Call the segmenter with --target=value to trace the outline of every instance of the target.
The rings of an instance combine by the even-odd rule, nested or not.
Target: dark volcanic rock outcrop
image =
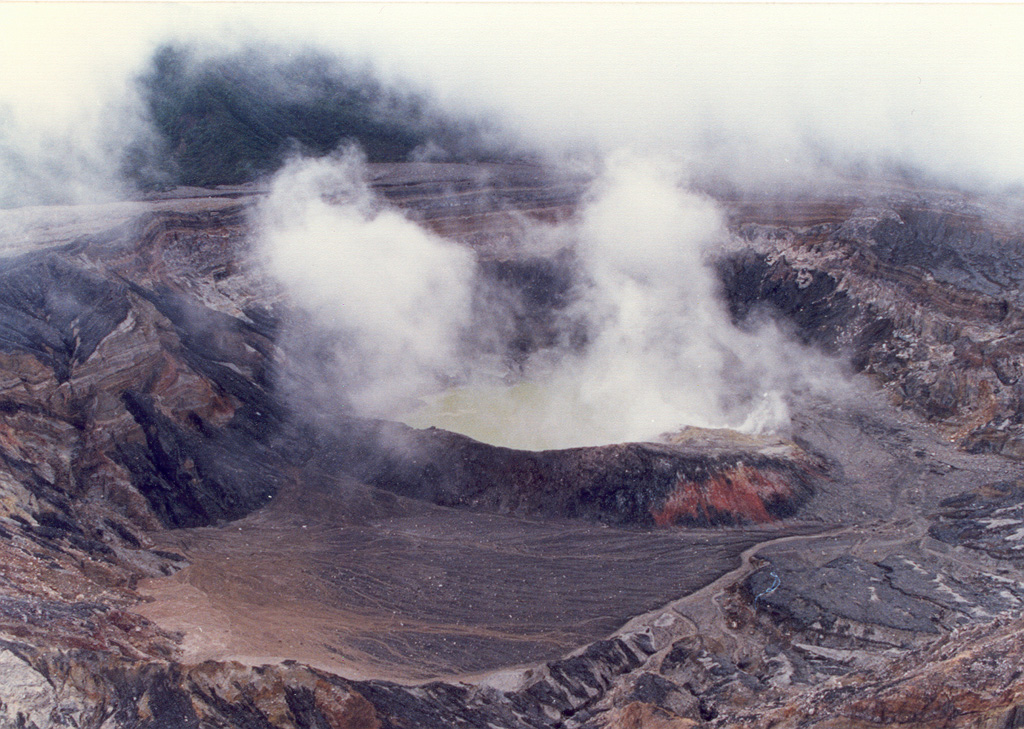
[[[853,673],[839,683],[818,689],[785,706],[758,713],[742,712],[729,726],[765,727],[796,726],[826,729],[879,727],[1011,727],[1019,725],[1024,698],[1024,675],[1017,669],[1024,631],[1020,620],[1001,620],[951,634],[930,646],[912,652],[879,670]]]
[[[935,522],[928,531],[932,537],[950,545],[961,546],[980,551],[996,559],[1010,560],[1019,563],[1024,559],[1024,489],[1018,482],[999,482],[983,486],[976,491],[958,495],[943,501]]]
[[[73,366],[84,362],[92,355],[98,345],[127,316],[129,305],[124,286],[104,277],[75,266],[67,260],[75,254],[72,250],[27,255],[9,262],[0,273],[0,346],[10,352],[23,352],[31,354],[52,368],[58,382],[68,381]]]
[[[147,500],[162,523],[170,528],[206,525],[237,518],[263,506],[274,496],[285,477],[271,454],[252,441],[245,432],[236,429],[211,427],[196,416],[194,430],[179,426],[157,410],[152,398],[128,390],[123,396],[126,407],[146,435],[145,445],[130,442],[119,445],[113,457],[131,473],[132,483]]]
[[[789,624],[795,631],[820,633],[817,644],[856,646],[859,642],[900,644],[900,634],[906,642],[911,634],[938,634],[941,628],[951,629],[980,614],[994,615],[1011,614],[1024,604],[1024,592],[1014,586],[991,580],[970,584],[953,576],[941,574],[905,555],[893,554],[874,563],[850,556],[840,557],[820,566],[812,566],[775,559],[749,577],[744,586],[755,609],[772,612],[774,622]]]
[[[321,727],[360,729],[379,727],[438,729],[455,726],[519,729],[551,729],[563,725],[559,716],[580,714],[620,676],[642,664],[653,649],[643,634],[598,642],[578,654],[546,665],[525,687],[510,691],[437,682],[411,688],[380,681],[353,681],[293,663],[255,668],[211,662],[189,667],[163,662],[127,665],[100,651],[81,650],[66,656],[47,657],[20,643],[0,641],[0,676],[8,682],[0,704],[0,719],[12,726],[99,726],[111,720],[115,726],[176,727],[234,726],[273,729],[292,727]],[[60,714],[49,708],[60,700]]]

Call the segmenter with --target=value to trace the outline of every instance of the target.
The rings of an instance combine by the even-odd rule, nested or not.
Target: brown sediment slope
[[[732,567],[739,552],[765,536],[758,530],[640,532],[557,520],[533,521],[425,506],[350,483],[338,483],[328,492],[288,491],[271,506],[226,527],[190,529],[162,533],[156,543],[185,555],[191,564],[172,576],[142,581],[140,592],[156,600],[137,609],[166,629],[186,632],[183,660],[238,660],[255,664],[294,659],[353,677],[409,681],[480,672],[556,658],[572,649],[610,634],[631,616],[656,607],[711,580]],[[366,517],[351,519],[352,507],[365,500]]]

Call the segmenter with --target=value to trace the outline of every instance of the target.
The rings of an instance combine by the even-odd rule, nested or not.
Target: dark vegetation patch
[[[252,49],[211,57],[201,57],[197,49],[180,45],[165,45],[156,51],[148,68],[137,81],[156,138],[138,141],[127,149],[123,162],[125,175],[144,188],[184,185],[207,186],[244,183],[274,171],[292,154],[324,155],[348,143],[358,144],[371,162],[404,161],[413,153],[428,149],[457,158],[485,157],[483,123],[448,118],[431,110],[424,96],[381,84],[369,70],[311,51],[296,55],[268,49]]]

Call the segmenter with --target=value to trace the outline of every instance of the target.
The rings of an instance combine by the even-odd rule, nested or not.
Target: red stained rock
[[[741,464],[710,475],[703,481],[681,479],[660,508],[651,510],[657,526],[668,526],[681,523],[713,523],[723,519],[739,522],[766,523],[774,518],[769,511],[769,505],[798,501],[802,487],[794,485],[793,478],[770,467],[756,468],[746,464]]]

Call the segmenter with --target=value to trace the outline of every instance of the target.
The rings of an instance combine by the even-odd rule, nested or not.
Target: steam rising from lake
[[[468,325],[474,262],[470,251],[435,235],[376,200],[364,180],[362,162],[356,149],[327,158],[301,160],[287,166],[275,178],[270,195],[261,209],[261,225],[270,268],[287,287],[294,302],[308,310],[319,324],[342,337],[332,355],[338,385],[344,384],[346,397],[362,412],[379,414],[430,387],[437,378],[444,376],[455,360],[458,331]]]
[[[502,307],[503,301],[474,301],[475,266],[470,251],[434,234],[374,198],[363,180],[358,156],[351,152],[329,159],[292,161],[277,177],[261,212],[264,247],[270,268],[322,328],[334,333],[334,388],[362,415],[397,418],[420,427],[435,425],[500,445],[537,449],[647,440],[688,425],[737,428],[750,432],[784,430],[788,422],[786,394],[813,381],[807,374],[829,369],[832,365],[786,341],[771,326],[750,334],[732,326],[706,259],[709,248],[728,238],[718,207],[709,199],[681,188],[678,170],[657,161],[628,154],[613,154],[593,184],[580,213],[568,223],[535,226],[526,234],[572,248],[580,264],[577,299],[564,319],[585,322],[588,340],[583,348],[563,345],[538,350],[517,370],[496,371],[493,356],[467,347],[467,342],[487,340],[498,333],[473,331],[497,318],[474,316],[470,308]]]
[[[537,157],[599,166],[587,202],[574,219],[557,227],[535,225],[532,234],[576,251],[579,299],[565,318],[586,323],[586,346],[554,346],[534,353],[517,372],[504,371],[471,343],[489,340],[485,327],[501,318],[480,315],[475,297],[479,275],[472,253],[430,232],[373,197],[352,154],[293,161],[277,175],[259,215],[265,260],[319,333],[316,338],[290,331],[296,389],[311,406],[338,397],[364,413],[393,415],[452,401],[479,420],[495,418],[547,445],[649,438],[687,423],[759,430],[785,428],[787,399],[794,393],[839,380],[828,362],[791,344],[769,325],[753,333],[732,327],[705,262],[710,248],[727,237],[714,203],[685,189],[688,180],[783,197],[795,188],[816,190],[854,174],[924,175],[945,184],[1010,191],[1024,183],[1024,98],[1021,6],[707,4],[305,3],[8,3],[0,6],[0,60],[13,72],[0,75],[0,206],[99,200],[126,195],[125,151],[165,153],[135,83],[161,44],[180,42],[197,48],[196,63],[239,50],[268,59],[309,51],[353,62],[395,88],[410,88],[432,110],[495,121],[490,134]],[[423,146],[439,157],[454,150]]]

